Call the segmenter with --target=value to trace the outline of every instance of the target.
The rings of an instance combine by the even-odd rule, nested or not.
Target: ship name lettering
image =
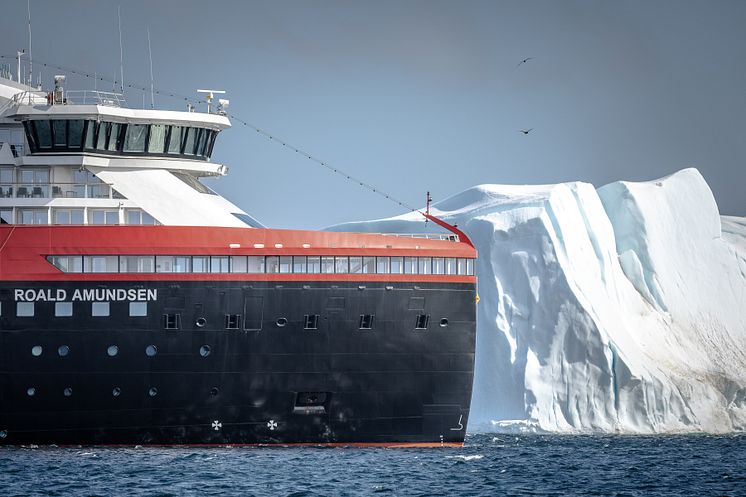
[[[132,288],[128,289],[114,289],[97,288],[93,289],[76,289],[72,292],[71,301],[157,301],[157,289]],[[39,301],[58,302],[63,302],[68,300],[68,292],[64,289],[14,289],[15,302],[35,302]]]

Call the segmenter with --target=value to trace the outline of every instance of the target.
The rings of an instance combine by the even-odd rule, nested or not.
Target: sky
[[[87,71],[112,80],[121,73],[117,8],[121,9],[125,95],[129,106],[149,105],[150,95],[126,85],[150,87],[147,29],[150,33],[154,86],[164,92],[197,97],[197,88],[225,89],[230,113],[417,208],[424,205],[427,190],[436,202],[477,184],[539,184],[584,180],[598,187],[617,180],[653,180],[687,167],[698,167],[712,189],[722,214],[746,216],[746,1],[617,1],[586,0],[520,1],[357,1],[309,0],[303,1],[31,0],[33,70],[51,88],[54,74],[67,74],[67,89],[93,89],[93,80],[41,64],[46,63]],[[206,183],[269,227],[313,229],[348,221],[382,218],[403,213],[408,210],[340,177],[234,120],[233,127],[219,135],[212,161],[229,166],[229,176]],[[3,0],[0,21],[0,54],[10,56],[28,45],[27,0]],[[156,95],[156,108],[185,109],[185,101]],[[97,82],[97,89],[111,90],[112,82]]]

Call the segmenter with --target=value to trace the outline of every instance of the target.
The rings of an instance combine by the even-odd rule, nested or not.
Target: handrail
[[[72,90],[65,93],[66,101],[67,104],[97,105],[115,107],[122,107],[126,104],[124,96],[120,93],[99,91],[97,90]]]

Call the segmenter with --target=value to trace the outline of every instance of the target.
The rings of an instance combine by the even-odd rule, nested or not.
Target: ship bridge
[[[230,128],[230,120],[222,113],[212,113],[127,108],[121,94],[96,91],[63,91],[59,80],[53,92],[45,92],[0,78],[0,217],[4,223],[27,224],[164,224],[168,225],[254,227],[262,226],[239,208],[214,192],[198,180],[202,177],[227,175],[227,167],[210,161],[219,131]]]

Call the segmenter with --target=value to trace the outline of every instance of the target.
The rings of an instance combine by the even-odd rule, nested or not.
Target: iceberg
[[[434,204],[430,212],[467,233],[479,252],[476,368],[469,430],[592,433],[732,432],[746,430],[746,218],[721,216],[710,188],[696,169],[686,169],[659,180],[639,183],[620,181],[599,188],[580,182],[532,186],[478,185]],[[437,228],[414,211],[394,218],[341,224],[327,229],[338,231],[429,233]]]

